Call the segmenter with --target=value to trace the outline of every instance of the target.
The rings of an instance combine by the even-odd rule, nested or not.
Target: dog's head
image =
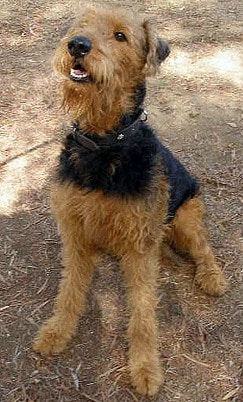
[[[99,97],[104,93],[105,102],[112,104],[114,109],[114,102],[125,105],[128,99],[130,99],[134,90],[140,82],[144,81],[146,76],[156,73],[160,64],[169,55],[169,48],[166,42],[158,38],[153,30],[151,23],[119,9],[112,10],[102,9],[87,9],[75,22],[61,41],[56,51],[54,59],[54,68],[63,80],[70,93],[71,90],[87,101],[87,97]]]

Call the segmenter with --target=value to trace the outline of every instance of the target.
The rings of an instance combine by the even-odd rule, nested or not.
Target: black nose
[[[72,38],[71,39],[68,43],[68,50],[71,56],[78,57],[84,56],[90,52],[92,45],[90,40],[85,37],[80,36],[76,36]]]

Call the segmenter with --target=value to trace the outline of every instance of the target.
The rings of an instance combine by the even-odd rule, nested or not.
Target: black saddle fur
[[[135,121],[141,113],[140,105],[143,101],[145,94],[145,86],[141,85],[137,89],[135,96],[136,102],[134,110],[131,115],[123,116],[117,128],[103,136],[93,133],[86,134],[76,129],[67,135],[60,158],[59,171],[59,178],[61,182],[70,181],[82,188],[84,188],[88,191],[101,190],[107,196],[113,195],[119,197],[139,197],[149,190],[151,181],[154,173],[154,168],[158,163],[161,164],[161,173],[165,175],[168,179],[170,193],[167,217],[167,222],[172,219],[176,211],[183,202],[190,198],[194,197],[199,190],[199,186],[196,180],[192,178],[185,168],[159,140],[154,132],[146,122],[140,121],[133,132],[128,131],[121,140],[117,139],[119,133]],[[92,151],[83,146],[78,140],[78,135],[84,135],[91,140],[97,145],[97,149]]]

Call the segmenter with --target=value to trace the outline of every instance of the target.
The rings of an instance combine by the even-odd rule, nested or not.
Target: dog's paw
[[[34,351],[44,356],[49,356],[61,353],[65,348],[69,339],[65,337],[60,329],[55,328],[54,326],[47,322],[40,329],[35,338],[32,346]]]
[[[215,296],[219,296],[223,294],[226,290],[227,286],[227,282],[224,275],[221,271],[219,267],[215,264],[215,265],[211,267],[206,270],[202,269],[198,269],[198,270],[195,276],[195,279],[197,283],[204,292],[210,295]]]
[[[133,386],[134,386],[139,394],[151,396],[156,394],[164,380],[163,375],[161,369],[158,364],[154,366],[149,362],[139,367],[131,367],[131,377]]]

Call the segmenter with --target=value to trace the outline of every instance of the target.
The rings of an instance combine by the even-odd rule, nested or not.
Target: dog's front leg
[[[54,312],[53,316],[44,323],[37,334],[32,348],[43,355],[57,354],[63,351],[75,330],[79,315],[83,313],[85,308],[85,300],[87,291],[91,282],[94,265],[96,261],[94,251],[82,247],[82,243],[72,230],[68,231],[66,228],[63,238],[63,262],[64,268],[58,294],[55,301]]]
[[[128,294],[128,305],[130,312],[130,319],[128,329],[128,337],[130,346],[129,355],[129,362],[132,381],[138,392],[142,394],[152,395],[156,393],[163,380],[159,359],[156,317],[155,309],[157,302],[156,292],[157,286],[158,262],[158,250],[152,249],[146,254],[140,254],[136,252],[129,253],[122,258],[121,265],[124,276]]]

